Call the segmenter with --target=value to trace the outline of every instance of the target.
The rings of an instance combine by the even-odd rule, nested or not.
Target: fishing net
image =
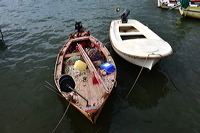
[[[65,60],[64,64],[65,64],[64,70],[65,72],[63,73],[68,73],[73,70],[69,69],[74,67],[73,66],[77,60],[82,60],[83,62],[83,58],[80,56],[75,56],[71,57],[69,59]]]
[[[92,61],[96,61],[101,59],[102,57],[102,56],[101,52],[97,49],[93,48],[94,49],[91,49],[87,52],[89,57]]]

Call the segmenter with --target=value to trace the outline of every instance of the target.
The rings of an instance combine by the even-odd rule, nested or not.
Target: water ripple
[[[121,1],[111,0],[76,0],[72,1],[60,0],[45,0],[41,1],[37,0],[0,0],[0,10],[1,16],[0,27],[3,31],[6,47],[0,47],[0,82],[1,86],[0,93],[0,132],[50,132],[57,123],[66,106],[59,98],[44,87],[44,81],[47,80],[54,84],[53,79],[54,66],[57,54],[60,49],[68,38],[69,34],[74,31],[74,27],[75,21],[81,21],[86,30],[90,30],[92,35],[96,37],[108,47],[112,54],[117,66],[118,76],[118,85],[113,94],[105,105],[96,125],[92,125],[77,111],[73,108],[70,109],[67,116],[59,128],[57,132],[84,132],[86,128],[88,132],[118,132],[122,131],[149,132],[168,132],[181,131],[190,132],[192,128],[194,132],[200,130],[199,125],[200,111],[199,103],[200,92],[199,90],[200,70],[199,66],[200,62],[199,52],[200,52],[199,42],[200,26],[199,20],[182,18],[178,12],[174,10],[170,11],[157,8],[157,0],[132,0],[134,1],[126,0]],[[111,47],[108,33],[110,21],[119,17],[115,10],[116,7],[121,7],[121,12],[127,8],[131,10],[129,17],[140,21],[151,29],[170,44],[174,50],[173,54],[159,62],[151,72],[144,70],[128,100],[124,101],[124,96],[128,92],[137,76],[140,68],[125,61],[116,54]],[[182,91],[177,91],[175,86]],[[22,124],[26,128],[20,128]]]

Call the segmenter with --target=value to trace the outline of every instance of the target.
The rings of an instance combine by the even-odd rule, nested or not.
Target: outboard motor
[[[130,12],[130,11],[131,10],[127,9],[122,13],[121,17],[122,23],[127,23],[128,19],[127,18]]]
[[[81,21],[79,21],[75,23],[75,30],[79,31],[78,32],[82,31],[83,27],[81,23]]]

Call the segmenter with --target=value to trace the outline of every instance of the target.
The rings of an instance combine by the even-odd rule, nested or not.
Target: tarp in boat
[[[190,0],[180,0],[180,2],[183,8],[187,8],[189,5]]]

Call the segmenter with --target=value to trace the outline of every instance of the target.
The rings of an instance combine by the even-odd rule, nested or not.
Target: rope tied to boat
[[[150,53],[152,54],[148,54],[148,56],[146,57],[142,67],[135,81],[130,90],[125,98],[125,100],[126,100],[133,89],[135,85],[138,80],[140,75],[141,75],[143,69],[146,63],[146,62],[150,55],[159,55],[162,57],[162,55],[160,54]]]
[[[52,132],[53,133],[54,133],[57,128],[60,124],[68,110],[70,106],[71,99],[70,99],[67,107],[63,115],[58,123]]]
[[[53,129],[52,133],[54,133],[57,128],[59,126],[65,115],[67,112],[70,106],[70,103],[72,99],[72,97],[69,97],[68,101],[69,100],[68,106],[67,107],[63,115],[57,124],[56,127]],[[47,81],[45,81],[49,86],[45,85],[45,87],[47,87],[50,90],[61,97],[66,98],[55,91],[53,89],[57,89]],[[51,86],[49,87],[49,86]],[[50,88],[50,87],[52,87]],[[51,89],[51,88],[53,88]]]
[[[47,88],[56,94],[61,97],[64,98],[65,97],[55,91],[57,89],[55,87],[53,87],[54,86],[49,83],[48,81],[45,81],[49,86],[45,85],[46,88]],[[54,91],[53,89],[55,89]],[[49,86],[51,86],[49,87]],[[50,87],[51,87],[51,88]],[[52,88],[52,89],[51,89]]]

